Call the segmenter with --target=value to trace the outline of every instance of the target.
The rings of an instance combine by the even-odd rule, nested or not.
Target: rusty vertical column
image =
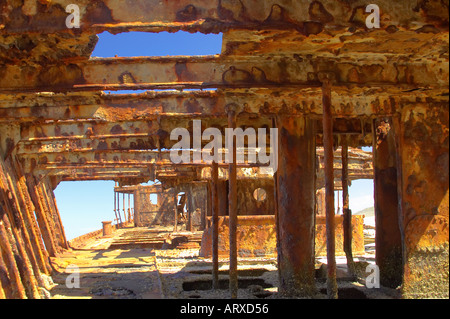
[[[399,221],[399,213],[398,196],[396,148],[394,134],[389,119],[373,121],[373,152],[374,174],[374,190],[376,233],[375,237],[376,263],[380,270],[380,284],[386,287],[396,288],[401,284],[403,272],[401,235]]]
[[[278,138],[278,152],[277,189],[277,233],[278,263],[280,286],[279,290],[281,294],[290,297],[312,297],[316,294],[315,279],[315,252],[314,248],[315,196],[316,133],[314,120],[304,117],[299,118],[281,114],[277,120]]]
[[[178,190],[174,189],[174,194],[173,198],[174,204],[174,228],[173,232],[177,232],[178,228],[178,196],[177,191]]]
[[[134,225],[134,201],[135,203],[134,198],[134,190],[132,195],[131,193],[130,196],[131,198],[132,196],[132,199],[130,203],[131,207],[130,210],[131,218],[133,222]]]
[[[134,223],[135,227],[138,227],[139,221],[140,200],[141,193],[140,191],[140,187],[138,186],[134,192]]]
[[[213,160],[212,167],[212,183],[211,187],[212,201],[212,262],[213,266],[212,275],[213,289],[219,289],[219,228],[218,224],[219,220],[219,203],[218,186],[218,182],[219,168],[217,163]]]
[[[124,222],[126,225],[127,221],[126,208],[125,193],[122,193],[122,207],[124,219]]]
[[[237,174],[236,151],[236,140],[234,132],[236,125],[237,106],[232,104],[227,106],[228,120],[228,128],[233,130],[228,136],[228,160],[230,161],[229,166],[229,221],[229,235],[230,263],[229,267],[230,287],[231,298],[236,299],[238,294],[238,276],[237,235],[237,223],[238,219],[237,214]],[[233,156],[229,156],[231,152]]]
[[[279,228],[280,230],[279,221],[278,199],[278,168],[277,166],[273,176],[274,182],[274,191],[273,196],[274,204],[275,226],[276,235],[277,241],[276,246],[277,252],[280,252],[280,237]],[[278,131],[278,126],[277,119],[275,116],[273,119],[272,117],[272,128],[277,129]],[[277,141],[276,139],[275,143],[279,143],[278,139]],[[277,257],[279,257],[279,254],[277,254]],[[279,260],[278,263],[279,265]]]
[[[119,219],[117,215],[117,199],[116,192],[114,189],[114,211],[116,224],[120,223],[119,222]]]
[[[322,89],[323,97],[323,135],[324,153],[325,187],[326,196],[325,200],[326,210],[326,223],[327,245],[327,290],[328,298],[333,299],[337,299],[336,265],[335,252],[335,219],[334,196],[334,175],[333,134],[333,118],[331,108],[331,88],[332,74],[321,74]]]
[[[122,217],[121,219],[120,200],[120,193],[118,192],[116,192],[117,200],[117,211],[119,219],[118,224],[118,228],[121,228],[123,226]]]
[[[131,201],[130,194],[126,194],[128,195],[128,221],[130,224],[131,220]]]
[[[343,241],[344,251],[346,256],[349,275],[353,277],[355,274],[352,246],[352,213],[350,209],[349,202],[349,189],[348,166],[348,140],[345,134],[342,138],[342,150],[341,154],[342,158],[342,182],[343,212],[343,230],[344,236]]]

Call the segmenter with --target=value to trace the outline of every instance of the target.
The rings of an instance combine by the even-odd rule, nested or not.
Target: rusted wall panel
[[[252,216],[238,216],[238,255],[241,257],[273,257],[277,255],[277,244],[275,220],[275,215],[268,215],[260,216],[254,215]],[[353,235],[353,239],[352,243],[355,256],[360,256],[365,255],[363,226],[364,226],[363,216],[353,216],[352,225]],[[316,221],[315,252],[315,256],[326,256],[326,229],[324,217],[318,217]],[[229,247],[228,238],[229,234],[227,217],[220,217],[219,222],[219,255],[223,257],[227,257],[229,253]],[[343,248],[343,216],[336,216],[336,256],[345,256]],[[210,227],[205,230],[202,240],[200,256],[207,258],[212,257],[212,228]]]
[[[159,186],[154,186],[150,187],[141,187],[137,188],[135,195],[137,199],[135,202],[135,225],[138,227],[145,227],[159,225],[166,225],[164,226],[172,225],[174,221],[174,217],[173,213],[174,209],[174,189],[163,189]],[[154,201],[156,196],[156,202]]]
[[[401,223],[403,238],[404,273],[402,289],[405,298],[425,298],[436,297],[448,298],[449,294],[448,275],[449,247],[448,243],[449,207],[449,190],[448,186],[449,160],[449,120],[448,105],[440,104],[418,104],[413,107],[406,107],[402,110],[401,117],[394,119],[394,126],[396,137],[396,142],[399,149],[398,158],[399,180],[399,197],[401,212]]]
[[[274,215],[274,183],[273,179],[258,179],[256,180],[238,180],[237,185],[238,198],[237,205],[238,215]],[[264,190],[265,194],[264,196],[260,197],[260,201],[255,199],[254,194],[257,189],[261,189]]]

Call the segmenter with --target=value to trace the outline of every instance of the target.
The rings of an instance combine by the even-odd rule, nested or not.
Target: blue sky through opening
[[[162,33],[154,33],[136,32],[122,33],[115,35],[105,32],[99,35],[99,40],[93,53],[92,57],[122,57],[151,56],[170,56],[193,55],[213,55],[221,53],[222,43],[222,34],[215,35],[211,34],[206,35],[199,33],[190,34],[186,32],[181,31],[176,33],[160,32]]]

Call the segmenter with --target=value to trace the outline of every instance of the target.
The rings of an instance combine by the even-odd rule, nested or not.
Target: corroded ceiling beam
[[[334,73],[336,78],[334,86],[359,86],[363,87],[392,86],[414,89],[428,86],[440,88],[448,87],[448,59],[443,58],[437,64],[436,57],[408,60],[403,57],[374,54],[367,56],[333,56],[328,54],[311,56],[300,59],[293,57],[273,57],[269,59],[263,57],[235,59],[223,58],[216,56],[190,57],[120,58],[94,58],[85,63],[64,63],[53,65],[28,67],[21,65],[9,64],[1,68],[3,75],[0,79],[0,93],[89,91],[110,90],[191,89],[226,88],[299,88],[320,87],[319,76],[321,72]]]
[[[181,92],[174,91],[162,92],[151,91],[140,94],[105,94],[94,92],[87,93],[53,94],[36,94],[0,95],[0,122],[22,122],[80,120],[88,120],[92,119],[110,122],[141,120],[153,121],[166,117],[187,117],[200,119],[210,117],[226,118],[226,106],[232,103],[242,106],[242,111],[246,114],[253,114],[263,116],[269,116],[281,113],[288,113],[294,116],[322,116],[322,97],[320,89],[311,88],[309,89],[259,89]],[[448,89],[424,90],[402,90],[398,88],[378,88],[374,87],[369,89],[352,88],[337,88],[332,92],[333,113],[342,118],[390,116],[399,111],[401,105],[408,105],[412,103],[448,103]]]
[[[178,119],[164,119],[159,122],[135,121],[113,123],[90,121],[65,122],[23,125],[20,139],[15,148],[15,153],[19,155],[34,155],[57,154],[69,152],[74,154],[79,153],[94,152],[98,154],[115,151],[124,152],[128,150],[132,152],[171,149],[180,141],[180,136],[176,135],[171,139],[171,132],[178,128],[186,128],[190,134],[189,146],[194,149],[194,137],[199,137],[195,142],[200,144],[202,148],[211,142],[211,137],[202,135],[207,128],[218,128],[222,135],[221,145],[225,148],[227,123],[226,119],[205,119],[201,121],[201,129],[196,128],[195,132],[200,135],[194,135],[193,120],[188,118]],[[349,134],[354,137],[352,145],[358,146],[363,145],[371,145],[371,121],[366,119],[344,119],[336,118],[334,122],[335,134]],[[243,117],[239,117],[238,126],[246,134],[258,133],[258,128],[265,128],[266,146],[269,148],[275,137],[271,135],[268,129],[272,127],[272,121],[270,117],[258,118]],[[320,145],[321,130],[318,126],[318,145]],[[363,142],[367,135],[369,137],[368,142]],[[248,141],[244,139],[244,145],[248,146]],[[260,141],[257,134],[254,141]],[[255,129],[247,131],[248,127]]]
[[[230,29],[260,29],[265,27],[283,29],[295,29],[305,34],[319,32],[327,26],[338,26],[345,27],[365,25],[367,1],[342,1],[330,3],[318,1],[294,1],[270,0],[256,3],[251,0],[188,0],[166,1],[153,0],[119,1],[106,0],[100,1],[79,0],[75,3],[80,7],[81,23],[81,30],[100,32],[106,30],[113,32],[121,32],[135,30],[152,32],[186,30],[192,32],[216,33]],[[3,14],[0,18],[0,25],[3,25],[2,32],[13,33],[20,33],[37,31],[44,32],[69,32],[65,24],[68,14],[65,9],[73,0],[35,1],[28,1],[25,7],[22,2],[7,0],[2,5]],[[377,4],[381,9],[383,23],[387,25],[409,25],[415,22],[432,23],[438,26],[448,22],[448,3],[444,1],[429,1],[406,0],[401,1],[377,0]]]
[[[53,153],[23,154],[19,154],[19,158],[26,173],[31,173],[35,170],[69,169],[78,167],[85,168],[103,168],[128,167],[132,168],[143,167],[148,167],[154,165],[158,167],[204,167],[211,164],[202,160],[185,163],[180,163],[176,164],[172,161],[170,151],[153,151],[115,150],[111,151],[107,150],[101,151],[69,151]],[[237,163],[237,167],[254,167],[269,166],[265,163],[248,163],[246,155],[243,163]],[[190,151],[191,155],[194,152]],[[226,166],[228,164],[222,163]]]
[[[180,139],[171,141],[170,136],[172,131],[178,128],[186,128],[193,137],[194,121],[190,118],[164,118],[159,121],[153,121],[139,120],[119,122],[109,122],[89,120],[85,121],[73,121],[42,123],[28,123],[22,125],[20,140],[26,142],[32,142],[37,147],[44,146],[41,150],[78,149],[94,149],[100,151],[104,149],[139,149],[170,148]],[[271,128],[272,119],[267,117],[262,118],[241,116],[238,125],[244,129],[248,127],[256,128]],[[226,119],[218,118],[208,118],[202,120],[200,134],[206,129],[211,127],[218,128],[224,137],[227,126]],[[31,152],[38,150],[34,147]]]
[[[89,163],[65,163],[38,165],[33,169],[28,172],[39,178],[46,176],[55,176],[60,178],[64,181],[89,180],[116,180],[122,178],[143,178],[148,180],[163,179],[173,179],[178,177],[189,176],[193,179],[201,180],[207,180],[211,178],[209,166],[201,164],[183,165],[175,165],[162,162],[158,162],[150,164],[141,163],[137,164],[122,162],[106,163],[102,161],[93,162]],[[352,148],[349,151],[349,180],[366,179],[373,179],[373,174],[372,153]],[[246,179],[257,178],[273,178],[271,171],[266,171],[266,168],[252,167],[244,167],[238,168],[238,178]],[[334,155],[334,172],[336,181],[340,181],[342,168],[340,150],[339,148]],[[317,148],[318,169],[318,187],[324,182],[323,177],[323,148]],[[226,164],[220,166],[219,174],[221,179],[228,179],[228,174]],[[30,169],[28,162],[28,157],[21,158],[23,164],[25,169]]]

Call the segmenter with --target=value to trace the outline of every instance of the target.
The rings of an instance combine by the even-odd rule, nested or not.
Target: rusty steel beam
[[[229,286],[232,299],[237,299],[238,295],[238,262],[237,231],[237,161],[236,150],[237,152],[236,144],[237,140],[235,136],[230,136],[228,142],[228,147],[232,147],[227,151],[232,153],[231,161],[229,165],[229,193],[228,197],[229,227],[229,260]],[[228,127],[234,130],[237,126],[237,106],[231,103],[228,107]]]
[[[31,237],[30,229],[27,225],[25,221],[26,208],[19,188],[19,184],[17,180],[16,171],[10,163],[6,162],[4,166],[8,172],[3,178],[6,178],[6,187],[8,187],[12,196],[11,200],[11,204],[14,209],[15,214],[14,223],[15,227],[17,230],[17,236],[20,236],[20,247],[18,247],[22,254],[27,254],[23,257],[28,266],[31,266],[33,273],[32,277],[34,278],[33,283],[37,282],[39,286],[44,287],[44,284],[41,278],[40,273],[41,269],[37,258]]]
[[[42,195],[38,186],[35,181],[34,177],[30,176],[31,177],[27,177],[27,183],[30,194],[32,199],[35,204],[35,212],[36,216],[45,246],[45,247],[48,252],[50,257],[56,257],[58,254],[58,249],[53,236],[51,226],[47,218],[45,209],[45,203],[43,202]]]
[[[269,0],[262,2],[257,6],[250,0],[233,1],[216,0],[212,1],[194,0],[182,0],[174,2],[146,1],[142,0],[130,2],[126,5],[119,1],[103,1],[96,3],[86,0],[76,2],[79,7],[81,32],[102,32],[106,30],[115,33],[135,30],[148,32],[175,31],[182,30],[192,32],[216,33],[234,29],[275,29],[296,31],[306,35],[319,33],[327,29],[357,27],[365,26],[365,20],[369,15],[365,10],[365,6],[358,2],[330,4],[324,1],[304,2],[284,2]],[[38,29],[43,33],[51,33],[60,32],[71,33],[72,30],[66,27],[67,14],[64,9],[71,4],[70,0],[60,0],[49,3],[32,2],[26,6],[9,0],[4,3],[4,14],[0,20],[2,27],[1,34],[15,34],[32,33]],[[431,6],[411,0],[396,3],[386,0],[378,0],[378,4],[382,13],[383,29],[391,25],[409,27],[431,23],[437,27],[444,27],[448,21],[447,5],[438,1],[437,5]]]
[[[11,284],[11,280],[9,279],[8,272],[6,265],[3,260],[2,254],[0,254],[0,299],[14,299],[13,288]]]
[[[174,226],[173,231],[174,233],[177,232],[178,228],[178,195],[176,190],[174,188],[173,202],[174,200]]]
[[[64,249],[69,249],[69,246],[66,237],[60,214],[57,205],[55,196],[53,190],[49,184],[49,180],[47,178],[46,182],[47,181],[44,185],[45,193],[52,217],[54,221],[57,232],[59,237],[60,247]]]
[[[23,174],[22,169],[19,163],[15,160],[13,161],[13,165],[17,174],[17,182],[19,191],[22,199],[25,204],[24,220],[26,229],[30,232],[30,238],[32,242],[32,247],[34,251],[35,256],[39,265],[40,272],[47,275],[51,273],[51,267],[48,260],[42,240],[42,236],[41,234],[34,215],[35,207],[32,201],[26,184],[26,180]]]
[[[280,283],[280,293],[288,297],[310,297],[316,294],[314,266],[314,231],[315,213],[314,209],[315,189],[315,122],[307,118],[293,118],[288,116],[276,118],[279,132],[279,166],[276,174],[277,196],[277,232],[278,264]]]
[[[126,177],[145,177],[152,178],[156,170],[157,175],[169,168],[176,175],[186,172],[192,172],[196,178],[205,179],[211,179],[211,177],[204,169],[209,166],[208,164],[182,165],[175,165],[169,162],[156,162],[151,164],[151,168],[146,163],[136,162],[123,162],[107,163],[99,161],[95,161],[90,163],[61,163],[49,165],[40,165],[35,167],[32,171],[33,175],[39,178],[46,176],[60,176],[64,181],[83,180],[107,180]],[[357,149],[350,149],[349,162],[349,180],[364,179],[373,179],[373,172],[372,157],[371,153],[362,151]],[[324,165],[323,148],[318,147],[316,152],[319,165],[317,169],[317,183],[319,189],[324,183]],[[251,178],[255,176],[267,178],[272,178],[272,175],[261,175],[256,164],[248,164],[253,166],[254,175],[248,175],[245,171],[245,165],[239,165],[238,174],[238,179],[247,178]],[[335,181],[340,181],[342,168],[340,150],[335,153],[334,160],[334,165]],[[29,158],[24,156],[22,162],[24,169],[31,169]],[[203,168],[202,173],[197,175],[196,171],[199,168]],[[228,179],[226,172],[222,172],[223,178]],[[222,163],[218,165],[223,168],[228,165]]]
[[[114,213],[116,218],[115,219],[116,224],[119,224],[119,220],[117,210],[117,200],[116,191],[114,191]]]
[[[14,285],[11,285],[11,293],[15,298],[20,299],[26,299],[27,297],[25,290],[25,288],[20,275],[18,266],[14,257],[14,253],[9,237],[5,222],[7,215],[2,206],[0,204],[0,246],[6,267],[8,271],[10,281]]]
[[[11,234],[11,247],[13,251],[26,293],[29,298],[34,298],[39,299],[40,295],[38,289],[38,282],[36,277],[39,277],[39,270],[31,245],[27,230],[24,224],[22,207],[19,202],[12,176],[13,170],[8,164],[0,160],[0,186],[5,213],[2,217],[1,222]],[[36,275],[33,270],[37,270]]]
[[[345,86],[354,85],[362,87],[385,86],[395,86],[407,89],[415,89],[429,86],[439,88],[447,87],[448,72],[443,71],[442,66],[448,65],[448,61],[442,60],[439,66],[433,59],[421,57],[420,61],[410,60],[379,54],[365,58],[325,56],[299,60],[291,57],[274,58],[268,59],[264,57],[248,57],[244,59],[233,59],[217,56],[189,57],[168,57],[94,58],[84,63],[46,66],[30,75],[29,71],[16,65],[7,65],[3,71],[4,76],[0,80],[0,93],[49,92],[89,91],[152,90],[228,88],[302,88],[321,87],[318,78],[319,73],[332,71],[338,74],[335,86]],[[406,74],[412,74],[408,77],[399,76],[399,67]],[[372,72],[374,68],[383,71]],[[363,76],[366,72],[371,77]]]
[[[90,138],[82,137],[57,137],[48,139],[44,138],[20,141],[16,146],[16,154],[20,156],[25,155],[40,155],[44,156],[48,154],[61,154],[69,152],[82,154],[84,153],[121,152],[125,151],[136,152],[149,151],[164,155],[164,151],[159,151],[154,140],[158,140],[158,135],[140,135],[137,137],[131,134],[130,135],[112,136],[98,138],[92,135]],[[247,155],[252,152],[257,152],[257,149],[252,149],[240,150],[239,154]],[[178,140],[171,140],[170,142],[166,142],[165,146],[171,147],[178,143]],[[191,148],[184,150],[192,155],[200,152],[203,150],[194,150]],[[224,147],[217,150],[221,155],[225,155],[227,151]],[[206,147],[210,140],[203,140],[200,146]],[[202,162],[196,161],[195,163],[201,164]],[[248,143],[243,144],[248,146]]]
[[[212,164],[212,173],[211,171],[212,178],[211,193],[212,201],[211,199],[212,207],[212,264],[213,265],[212,272],[212,277],[213,289],[219,289],[219,219],[219,191],[218,187],[219,177],[219,169],[218,164],[214,161]]]
[[[118,151],[69,152],[57,153],[31,154],[24,154],[20,156],[21,161],[23,165],[25,173],[32,173],[36,171],[58,170],[60,174],[62,170],[69,171],[79,169],[86,169],[107,168],[112,169],[120,167],[147,167],[147,172],[149,165],[157,167],[196,167],[200,168],[207,167],[211,164],[204,161],[197,163],[184,163],[174,164],[171,159],[171,151],[143,151],[121,150]],[[235,165],[241,168],[248,168],[267,167],[269,164],[255,163],[250,163],[246,161]],[[227,164],[221,164],[222,166]]]
[[[343,241],[344,251],[346,256],[347,262],[348,272],[350,276],[354,277],[356,273],[355,271],[353,255],[352,246],[352,213],[350,209],[349,200],[349,182],[350,182],[348,169],[349,153],[348,141],[346,136],[342,136],[342,146],[341,150],[342,160],[342,183],[343,215],[343,231],[344,237]]]
[[[153,120],[166,117],[186,117],[202,119],[213,117],[226,118],[225,105],[232,103],[239,105],[246,105],[245,110],[246,114],[263,114],[268,116],[277,114],[281,111],[289,113],[293,116],[307,116],[320,117],[322,113],[320,88],[304,89],[295,89],[262,89],[192,92],[151,92],[136,94],[103,94],[95,92],[80,94],[42,94],[0,95],[0,122],[35,122],[37,119],[41,121],[93,120],[112,122],[130,122],[140,120]],[[412,92],[406,92],[396,87],[374,89],[340,88],[332,92],[333,101],[332,112],[342,118],[367,117],[378,117],[395,115],[399,106],[424,101],[448,102],[448,89],[424,90],[416,90]]]
[[[10,233],[11,247],[20,275],[25,292],[28,298],[33,299],[40,299],[40,295],[38,289],[38,285],[30,263],[30,261],[26,252],[21,234],[17,226],[10,221],[13,218],[8,216],[8,211],[2,218],[1,222],[4,226]],[[11,215],[14,212],[10,211]]]
[[[401,285],[403,272],[402,239],[399,217],[398,173],[397,164],[397,148],[395,143],[394,130],[392,126],[392,120],[388,119],[377,119],[373,121],[374,131],[373,145],[374,161],[374,193],[376,232],[375,240],[376,256],[376,263],[380,269],[380,284],[386,287],[395,288]]]
[[[338,299],[338,291],[336,279],[335,238],[335,219],[334,196],[334,187],[333,134],[333,115],[331,112],[331,108],[332,74],[322,74],[323,90],[323,126],[324,152],[325,188],[326,225],[327,245],[327,294],[329,299]]]

